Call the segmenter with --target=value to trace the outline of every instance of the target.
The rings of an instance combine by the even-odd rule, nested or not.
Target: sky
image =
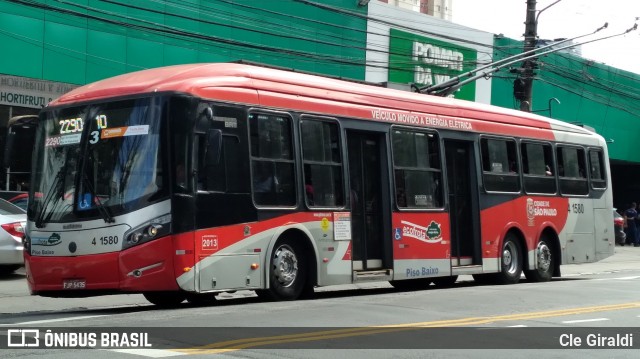
[[[633,26],[637,21],[640,27],[640,0],[562,0],[539,14],[538,23],[538,35],[540,39],[570,38],[592,32],[608,21],[609,27],[592,36],[586,37],[576,41],[587,41],[620,33]],[[526,0],[452,0],[452,21],[462,25],[519,40],[523,40],[526,16]],[[640,28],[625,35],[599,41],[582,46],[582,57],[632,72],[640,74]],[[536,6],[538,12],[557,0],[538,0]]]

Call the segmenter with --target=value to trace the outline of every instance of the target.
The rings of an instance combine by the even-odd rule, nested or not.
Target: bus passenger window
[[[532,143],[523,141],[521,145],[521,154],[523,170],[524,189],[527,193],[554,194],[557,190],[556,182],[552,168],[555,168],[553,157],[553,152],[551,144],[547,143]]]
[[[481,150],[484,186],[486,191],[509,192],[519,192],[521,188],[519,174],[520,171],[516,144],[514,140],[508,139],[481,138]]]
[[[340,143],[339,128],[337,123],[325,120],[303,119],[301,125],[302,148],[305,194],[306,202],[309,207],[341,207],[345,205],[344,198],[343,170]]]
[[[255,204],[259,206],[294,206],[296,202],[296,186],[292,139],[291,118],[280,115],[257,113],[250,113],[249,118],[251,153],[251,159],[253,194]]]
[[[442,193],[440,186],[442,174],[440,164],[439,142],[436,134],[410,131],[406,130],[394,130],[392,134],[392,142],[396,199],[397,208],[410,208],[414,209],[423,208],[443,208]]]
[[[605,165],[603,159],[603,154],[602,150],[598,149],[589,149],[589,156],[590,176],[591,180],[592,188],[597,189],[603,189],[607,187],[607,183],[605,169]]]
[[[559,145],[556,150],[558,165],[558,171],[561,193],[568,195],[585,195],[589,194],[588,181],[586,177],[586,166],[585,151],[583,148],[575,146],[563,146]]]

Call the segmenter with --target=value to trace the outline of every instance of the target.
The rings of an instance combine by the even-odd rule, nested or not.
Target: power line
[[[197,43],[208,44],[208,41],[218,41],[219,39],[215,37],[205,36],[194,36],[194,33],[183,31],[156,23],[139,19],[124,16],[108,12],[103,12],[103,15],[117,16],[132,21],[141,22],[147,25],[134,24],[110,19],[104,17],[75,12],[60,8],[54,7],[40,7],[41,9],[69,14],[74,16],[108,22],[113,24],[135,28],[140,30],[163,34],[168,37],[179,39],[188,39]],[[338,64],[344,64],[360,66],[364,63],[364,59],[359,59],[330,56],[318,56],[317,54],[294,51],[286,49],[276,48],[281,51],[276,51],[271,47],[252,44],[254,46],[246,46],[246,43],[237,41],[229,41],[222,44],[224,46],[236,47],[241,51],[245,52],[258,51],[268,51],[273,53],[272,56],[279,56],[284,55],[291,56],[295,56],[297,61],[303,61],[312,63],[327,62],[334,62]],[[388,70],[392,67],[370,61],[369,65],[382,70]],[[105,61],[118,62],[111,59],[103,58],[90,54],[83,54]],[[18,0],[14,0],[10,2],[21,3],[27,3],[36,4],[32,1]],[[494,47],[492,48],[497,51],[505,51],[510,47]],[[402,71],[407,71],[405,68],[397,67],[395,69]],[[149,25],[156,26],[151,28]]]

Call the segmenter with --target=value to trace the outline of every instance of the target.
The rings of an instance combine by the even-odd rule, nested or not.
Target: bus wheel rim
[[[511,242],[507,242],[504,246],[503,251],[503,266],[509,274],[515,274],[518,267],[518,262],[517,255],[516,251],[517,251],[515,243]]]
[[[552,257],[550,249],[545,242],[539,242],[537,249],[537,255],[538,265],[539,269],[545,272],[548,271],[551,265]]]
[[[292,249],[288,246],[281,246],[274,252],[273,265],[275,277],[282,287],[289,287],[295,280],[298,273],[298,261],[296,256]]]

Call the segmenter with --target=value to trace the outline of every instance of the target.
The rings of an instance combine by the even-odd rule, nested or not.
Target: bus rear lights
[[[253,252],[256,253],[260,253],[261,252],[261,248],[254,248]]]
[[[327,258],[323,258],[323,263],[328,263],[329,261],[329,259]]]
[[[259,264],[257,263],[252,263],[250,267],[253,270],[257,270],[259,268]]]

